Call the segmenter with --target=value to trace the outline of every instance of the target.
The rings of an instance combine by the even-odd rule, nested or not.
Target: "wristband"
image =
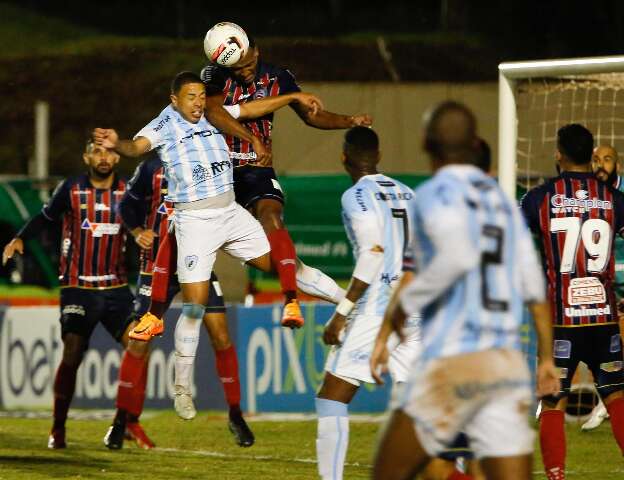
[[[354,306],[354,302],[351,301],[345,297],[340,302],[337,306],[336,308],[336,312],[341,315],[347,317],[352,310]]]

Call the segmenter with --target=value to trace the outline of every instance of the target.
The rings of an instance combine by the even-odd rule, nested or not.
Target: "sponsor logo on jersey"
[[[62,314],[66,315],[68,314],[72,314],[76,315],[85,316],[86,314],[84,307],[81,305],[72,304],[68,305],[65,305],[62,310]]]
[[[595,198],[589,198],[589,193],[585,190],[577,190],[574,194],[574,198],[567,197],[563,194],[556,194],[551,199],[552,213],[584,213],[593,209],[612,210],[612,202],[594,197]]]
[[[110,207],[103,203],[97,203],[96,201],[95,206],[95,211],[109,211],[110,209]]]
[[[606,302],[606,292],[604,287],[598,278],[594,277],[572,278],[568,290],[568,299],[570,305],[577,305],[598,304]]]
[[[81,229],[88,230],[92,232],[92,237],[101,237],[104,235],[116,235],[120,233],[121,225],[117,223],[99,223],[91,222],[86,218],[81,225]]]
[[[398,193],[390,192],[375,192],[375,199],[382,201],[405,200],[410,200],[413,198],[413,194],[409,192],[396,192]]]
[[[580,308],[566,307],[564,311],[565,316],[573,318],[575,317],[590,316],[605,315],[610,316],[611,312],[610,305],[606,305],[605,307],[601,308],[587,308],[583,306]]]
[[[107,275],[90,276],[80,275],[78,278],[83,281],[92,282],[109,281],[116,280],[117,276],[114,274],[105,274]]]
[[[183,143],[187,140],[191,139],[194,137],[208,137],[222,133],[216,129],[209,130],[211,129],[207,129],[199,131],[188,130],[186,136],[180,138],[179,143]]]
[[[160,120],[157,125],[153,128],[153,131],[156,132],[160,131],[164,126],[170,119],[171,118],[168,114],[167,116]]]
[[[71,192],[75,195],[85,194],[89,194],[93,193],[92,191],[88,190],[76,190]]]

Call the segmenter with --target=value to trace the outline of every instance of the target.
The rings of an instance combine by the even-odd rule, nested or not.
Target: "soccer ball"
[[[204,40],[204,49],[207,56],[210,61],[216,64],[227,67],[234,65],[244,56],[249,47],[249,40],[244,30],[239,26],[230,22],[220,22],[213,26],[207,33]]]

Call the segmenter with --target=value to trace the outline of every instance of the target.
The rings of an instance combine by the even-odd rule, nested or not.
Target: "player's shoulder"
[[[286,79],[294,81],[296,80],[295,75],[288,67],[284,66],[279,66],[272,64],[263,62],[259,62],[257,70],[257,77],[262,78],[263,76],[267,76],[271,79],[279,79],[283,80]]]
[[[555,184],[562,177],[554,177],[549,179],[548,179],[541,184],[534,187],[528,190],[521,198],[520,203],[523,207],[527,207],[531,205],[535,205],[536,206],[540,205],[549,192],[555,191]]]
[[[371,190],[369,183],[365,180],[361,179],[349,188],[342,194],[341,203],[344,210],[348,212],[356,212],[365,213],[371,210],[370,198]]]

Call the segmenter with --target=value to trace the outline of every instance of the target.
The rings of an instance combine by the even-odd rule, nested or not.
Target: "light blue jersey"
[[[170,104],[153,120],[133,137],[145,137],[150,141],[152,149],[156,149],[164,167],[169,186],[166,200],[174,202],[192,202],[223,194],[233,189],[233,169],[227,145],[222,134],[202,116],[197,124],[185,120]]]
[[[407,314],[422,312],[423,342],[423,361],[454,355],[491,349],[520,349],[520,330],[524,303],[528,301],[543,301],[545,297],[545,281],[526,225],[519,209],[502,191],[494,180],[475,167],[466,165],[451,165],[443,168],[415,192],[413,221],[414,237],[413,251],[416,269],[414,280],[407,285],[401,295],[401,303]]]
[[[384,249],[383,267],[364,294],[356,303],[356,315],[383,316],[391,295],[391,289],[400,278],[402,271],[402,261],[405,250],[410,241],[410,233],[412,229],[408,223],[413,214],[412,200],[414,195],[410,188],[391,178],[381,174],[363,176],[342,195],[342,213],[345,229],[352,246],[356,262],[362,252],[369,250],[378,245]]]

